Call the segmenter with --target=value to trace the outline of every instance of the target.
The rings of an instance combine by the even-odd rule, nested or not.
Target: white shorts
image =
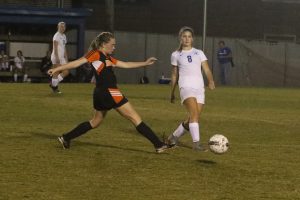
[[[51,57],[51,60],[52,64],[61,64],[62,65],[67,63],[65,58],[63,57],[64,58],[59,58],[60,62],[61,63],[57,63],[56,61],[57,60]]]
[[[197,103],[204,104],[205,102],[205,89],[203,88],[199,89],[189,88],[180,88],[180,92],[181,102],[183,105],[184,100],[190,97],[195,97],[197,101]]]

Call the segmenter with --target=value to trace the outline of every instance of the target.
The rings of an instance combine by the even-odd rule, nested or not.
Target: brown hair
[[[110,39],[114,38],[114,35],[112,33],[108,32],[103,32],[101,33],[92,41],[90,45],[90,49],[95,50],[99,49],[99,47],[100,47],[104,44],[102,43],[107,43],[111,40]]]
[[[222,44],[225,45],[225,42],[221,40],[221,41],[218,42],[218,44]]]
[[[191,27],[185,26],[181,28],[179,32],[179,39],[180,39],[183,33],[187,31],[191,33],[193,38],[194,36],[194,31]],[[178,48],[177,47],[177,51],[180,51],[181,53],[182,49],[182,45],[180,40],[180,44]]]

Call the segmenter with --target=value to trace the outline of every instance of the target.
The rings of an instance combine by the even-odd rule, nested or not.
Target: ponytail
[[[112,33],[108,32],[103,32],[101,33],[96,37],[94,39],[91,43],[89,49],[92,50],[96,50],[100,48],[103,44],[103,43],[107,43],[111,40],[110,39],[114,38],[114,35]]]

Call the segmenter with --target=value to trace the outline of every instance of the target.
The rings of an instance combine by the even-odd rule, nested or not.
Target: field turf
[[[45,200],[149,200],[258,200],[262,199],[279,200],[289,200],[300,199],[300,89],[266,88],[230,88],[222,87],[206,92],[206,105],[200,118],[201,124],[201,142],[206,143],[215,132],[227,136],[230,142],[230,149],[225,155],[216,155],[210,152],[194,152],[191,148],[191,137],[187,133],[182,139],[182,146],[162,154],[156,154],[151,144],[137,132],[130,122],[123,118],[113,110],[109,112],[102,125],[83,136],[73,141],[69,150],[63,150],[56,140],[57,136],[73,128],[79,123],[90,119],[93,114],[92,103],[93,84],[61,84],[62,95],[53,95],[46,84],[18,84],[0,83],[0,200],[7,200]],[[120,85],[121,90],[130,101],[146,123],[161,137],[170,134],[187,115],[177,98],[176,104],[169,104],[169,85]]]

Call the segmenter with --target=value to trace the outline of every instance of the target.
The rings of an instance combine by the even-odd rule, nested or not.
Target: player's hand
[[[175,95],[173,94],[171,94],[170,102],[173,103],[175,103]]]
[[[151,65],[155,63],[156,60],[157,62],[157,58],[153,57],[148,58],[145,62],[146,64],[147,65]]]
[[[54,72],[55,74],[55,69],[50,69],[47,71],[47,75],[48,74],[51,76],[53,76]]]
[[[209,89],[211,90],[215,89],[215,85],[214,81],[210,81],[208,85]]]

